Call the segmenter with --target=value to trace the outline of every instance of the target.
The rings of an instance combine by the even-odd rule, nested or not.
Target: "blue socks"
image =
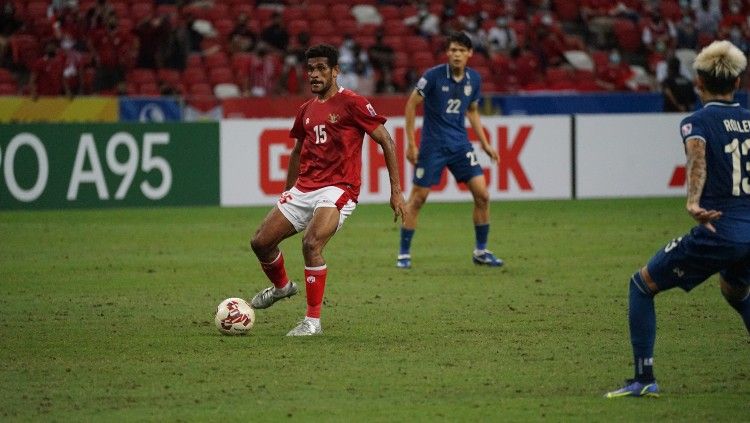
[[[644,383],[654,382],[653,367],[653,353],[655,341],[656,319],[653,295],[648,287],[642,279],[639,270],[631,277],[629,288],[629,322],[631,342],[633,347],[635,374],[635,380]]]
[[[399,254],[409,254],[411,242],[415,231],[415,229],[407,229],[401,226],[400,237],[400,249]]]
[[[485,250],[487,245],[488,239],[489,228],[490,226],[488,222],[487,224],[483,224],[475,225],[476,249],[480,251]]]
[[[736,302],[726,301],[741,315],[747,330],[750,335],[750,294],[742,300]]]

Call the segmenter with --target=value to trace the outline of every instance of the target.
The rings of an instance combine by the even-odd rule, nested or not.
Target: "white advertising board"
[[[679,123],[686,114],[629,114],[625,115],[576,115],[576,198],[583,198],[670,196],[685,195],[684,169],[685,155],[679,132]]]
[[[469,127],[469,137],[474,143],[480,163],[484,168],[492,199],[570,199],[572,191],[571,156],[571,120],[569,116],[529,117],[483,117],[482,122],[491,144],[498,150],[501,159],[494,164],[481,149]],[[221,153],[220,165],[221,185],[221,204],[225,206],[266,205],[275,203],[285,184],[288,162],[293,142],[288,135],[293,119],[256,119],[250,120],[223,120],[220,125]],[[366,136],[362,154],[362,182],[359,202],[388,202],[390,195],[387,171],[380,147]],[[404,118],[391,118],[385,125],[396,143],[403,188],[406,193],[411,189],[413,167],[405,158]],[[452,176],[446,174],[440,184],[434,188],[430,196],[430,201],[469,201],[471,197],[466,188],[456,183]],[[416,124],[418,129],[422,124],[418,117]]]

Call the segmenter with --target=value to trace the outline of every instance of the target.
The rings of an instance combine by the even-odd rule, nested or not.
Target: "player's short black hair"
[[[706,91],[707,91],[713,94],[728,94],[733,92],[736,88],[736,81],[738,77],[726,76],[724,75],[718,76],[708,71],[697,70],[697,74],[702,78]]]
[[[318,58],[323,57],[327,58],[328,66],[332,68],[338,64],[338,58],[339,56],[337,48],[331,45],[327,44],[317,44],[319,45],[312,46],[306,50],[305,55],[306,60],[313,58]]]
[[[446,48],[449,47],[452,42],[459,44],[471,50],[473,48],[471,39],[463,32],[452,32],[447,35],[446,40]]]

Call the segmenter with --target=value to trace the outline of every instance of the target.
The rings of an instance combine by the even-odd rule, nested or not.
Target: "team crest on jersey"
[[[306,125],[309,124],[310,120],[309,117],[305,119],[305,123]]]
[[[472,86],[470,85],[465,85],[464,88],[464,92],[465,96],[470,96],[472,92]]]
[[[421,179],[424,175],[424,168],[420,167],[416,169],[415,174],[418,179]]]
[[[339,115],[332,113],[328,115],[328,121],[333,124],[335,124],[339,119]]]
[[[686,123],[681,127],[681,131],[684,138],[692,133],[692,124],[690,123]]]

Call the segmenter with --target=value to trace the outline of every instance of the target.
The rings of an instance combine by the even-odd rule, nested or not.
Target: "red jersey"
[[[340,88],[338,92],[322,103],[316,98],[309,100],[300,107],[290,133],[291,137],[302,141],[299,174],[295,186],[305,193],[327,186],[337,186],[347,192],[352,200],[356,202],[359,194],[361,181],[361,151],[365,133],[371,133],[380,125],[386,122],[386,118],[377,114],[367,99],[347,89]]]
[[[65,58],[57,54],[51,58],[43,56],[36,60],[32,68],[32,72],[36,74],[37,94],[44,96],[56,96],[64,94],[63,89],[63,73],[65,65]]]

